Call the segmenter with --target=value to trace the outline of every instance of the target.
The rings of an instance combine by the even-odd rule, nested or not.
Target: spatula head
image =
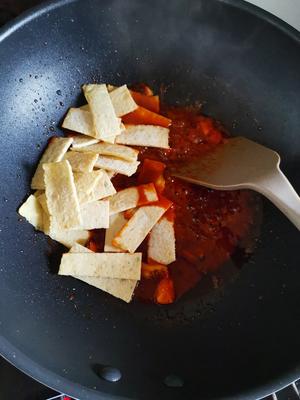
[[[175,169],[172,173],[172,175],[188,181],[212,188],[223,190],[249,188],[258,185],[267,175],[272,174],[279,168],[280,158],[278,154],[274,151],[243,137],[235,137],[237,138],[228,139],[225,143],[218,146],[213,150],[195,161],[189,162]]]

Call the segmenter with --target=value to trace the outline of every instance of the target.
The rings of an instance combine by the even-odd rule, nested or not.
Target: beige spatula
[[[279,167],[280,161],[280,156],[274,151],[252,141],[242,137],[237,137],[228,140],[225,144],[218,146],[215,150],[196,161],[188,163],[172,172],[172,175],[190,182],[219,190],[252,189],[264,195],[287,216],[294,225],[300,230],[300,198]]]

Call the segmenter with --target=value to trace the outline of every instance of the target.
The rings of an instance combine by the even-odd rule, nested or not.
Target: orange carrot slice
[[[169,304],[174,302],[175,298],[175,291],[173,281],[168,277],[166,277],[161,280],[158,285],[155,292],[154,297],[155,301],[159,304]]]
[[[158,276],[168,277],[168,268],[164,265],[156,263],[150,264],[142,263],[142,265],[141,274],[143,278],[148,279],[154,278]]]
[[[97,252],[98,247],[96,243],[92,240],[91,240],[88,245],[87,247],[92,251],[95,252]]]
[[[140,124],[147,125],[156,125],[164,127],[168,127],[170,126],[172,121],[170,119],[146,109],[147,108],[139,107],[137,109],[130,113],[122,117],[122,119],[123,123],[128,124],[132,124],[136,125]]]
[[[132,89],[133,91],[141,93],[147,96],[153,96],[154,94],[153,90],[147,85],[144,83],[133,84]]]
[[[166,167],[164,163],[157,161],[149,159],[145,159],[140,170],[138,177],[138,182],[143,184],[153,182],[155,186],[157,191],[160,193],[162,193],[165,187],[165,180],[163,174]]]
[[[131,90],[131,94],[134,100],[138,105],[147,109],[154,112],[159,113],[160,104],[159,101],[159,96],[149,96],[138,92],[132,91]]]

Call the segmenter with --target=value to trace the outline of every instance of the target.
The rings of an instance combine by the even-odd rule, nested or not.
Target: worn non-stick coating
[[[16,210],[29,191],[30,178],[48,138],[59,130],[62,118],[68,107],[80,103],[80,85],[85,82],[146,82],[158,89],[163,84],[167,89],[166,102],[188,104],[196,100],[203,101],[205,112],[223,121],[233,134],[245,135],[279,151],[283,159],[283,169],[299,191],[300,119],[300,39],[298,33],[270,15],[240,1],[195,0],[151,1],[125,0],[55,1],[26,15],[5,29],[0,36],[0,145],[1,156],[0,203],[0,351],[8,360],[42,382],[81,399],[127,398],[142,399],[176,399],[255,398],[275,390],[300,376],[300,348],[299,344],[300,296],[299,233],[293,225],[266,201],[261,236],[254,255],[240,272],[233,266],[225,288],[213,291],[206,288],[206,280],[177,303],[170,306],[158,306],[135,303],[128,305],[74,279],[54,275],[59,258],[52,255],[57,250],[42,233],[37,233],[24,221],[20,221]],[[121,370],[122,378],[118,383],[106,382],[97,375],[104,364]],[[185,381],[182,388],[169,388],[164,383],[165,377],[173,373]]]

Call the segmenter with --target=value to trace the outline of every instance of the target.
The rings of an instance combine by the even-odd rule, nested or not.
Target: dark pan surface
[[[300,376],[300,300],[299,235],[296,229],[266,201],[261,238],[254,256],[224,289],[207,294],[203,283],[178,303],[168,307],[147,306],[142,304],[126,305],[71,278],[60,278],[53,274],[58,261],[49,256],[51,247],[43,235],[34,232],[29,224],[19,221],[16,210],[28,192],[30,178],[48,137],[57,131],[62,117],[68,107],[79,101],[80,85],[93,80],[116,83],[145,81],[158,88],[162,83],[168,87],[167,101],[184,104],[199,100],[205,101],[204,111],[220,119],[235,134],[242,134],[278,150],[283,157],[283,168],[299,192],[300,118],[300,34],[275,18],[243,2],[210,0],[186,1],[84,0],[53,2],[26,15],[5,29],[0,36],[0,85],[2,99],[0,105],[1,178],[0,183],[0,350],[3,355],[21,369],[48,385],[81,399],[129,398],[142,399],[257,398],[283,386]],[[96,375],[100,365],[111,365],[121,370],[123,379],[114,384],[103,381]],[[167,388],[163,383],[165,375],[176,374],[184,380],[183,388]]]

